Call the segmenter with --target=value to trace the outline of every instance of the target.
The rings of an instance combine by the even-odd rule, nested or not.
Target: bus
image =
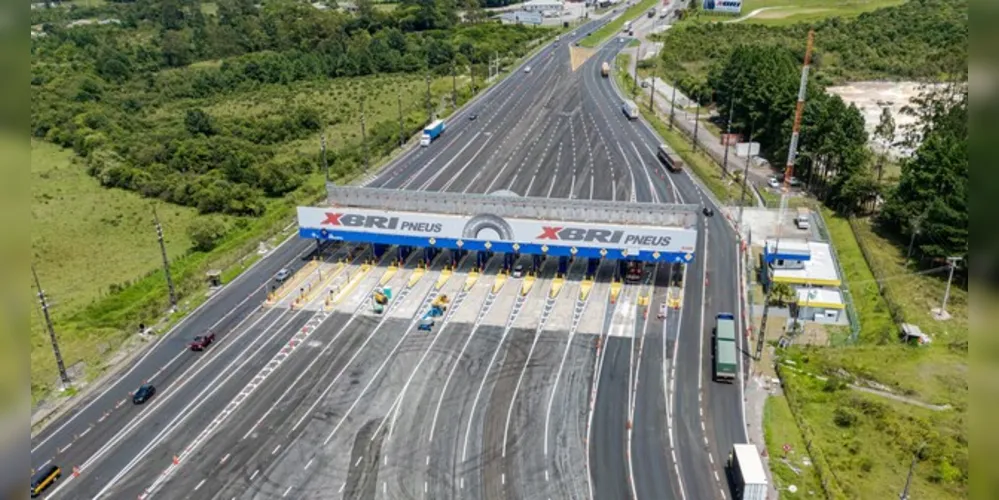
[[[631,283],[637,283],[641,281],[643,275],[643,271],[644,263],[637,261],[628,261],[627,266],[625,277],[626,282]]]
[[[716,317],[716,322],[714,340],[714,381],[731,383],[736,379],[738,367],[737,358],[735,319],[733,313],[718,313]]]
[[[657,158],[672,172],[678,172],[682,170],[683,166],[683,161],[674,154],[669,149],[665,144],[661,144],[658,149],[657,154]]]

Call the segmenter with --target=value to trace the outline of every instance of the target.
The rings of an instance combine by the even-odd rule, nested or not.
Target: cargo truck
[[[734,444],[733,449],[729,456],[728,465],[728,470],[731,475],[736,500],[767,500],[768,484],[765,470],[759,452],[754,444]]]
[[[610,66],[608,62],[603,62],[601,66],[601,75],[604,77],[608,77],[610,72]]]
[[[658,149],[657,154],[658,159],[672,172],[680,172],[683,168],[683,161],[664,144],[661,144]]]
[[[732,383],[737,377],[738,364],[737,357],[735,324],[734,315],[730,313],[719,313],[716,317],[716,323],[714,341],[714,381]]]
[[[433,140],[437,139],[444,131],[446,127],[445,121],[439,119],[434,121],[424,128],[422,136],[421,135],[420,145],[424,147],[429,146]]]
[[[634,101],[630,100],[625,100],[622,106],[622,110],[626,116],[629,120],[633,120],[638,119],[639,115],[639,110],[637,105]]]

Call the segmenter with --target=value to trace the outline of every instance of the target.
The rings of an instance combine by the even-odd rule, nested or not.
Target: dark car
[[[714,215],[714,213],[713,209],[707,206],[704,206],[702,210],[703,214],[708,217],[710,217]]]
[[[61,469],[55,465],[47,465],[37,472],[32,478],[31,483],[30,496],[34,498],[40,495],[43,491],[56,482],[61,476]]]
[[[207,334],[194,337],[193,341],[189,344],[192,351],[202,351],[215,341],[215,334],[211,332],[207,333]]]
[[[134,393],[132,399],[134,404],[142,404],[149,400],[155,393],[155,387],[151,384],[144,384]]]
[[[479,116],[475,113],[473,113],[468,116],[469,121],[473,121],[477,119],[478,117]]]

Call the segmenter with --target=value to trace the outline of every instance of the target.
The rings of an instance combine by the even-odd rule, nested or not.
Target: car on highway
[[[512,273],[512,277],[515,278],[522,278],[523,276],[524,266],[521,264],[517,264],[514,268]]]
[[[473,121],[477,119],[478,117],[479,116],[475,113],[471,113],[468,118],[470,120],[468,121]]]
[[[524,69],[524,73],[529,73],[531,72],[531,68],[530,66],[526,66]]]
[[[58,466],[51,464],[44,467],[40,470],[32,477],[30,493],[31,498],[34,498],[40,495],[46,489],[57,481],[61,476],[61,470]]]
[[[714,212],[712,208],[708,206],[704,206],[702,210],[702,212],[706,217],[710,217],[714,215]]]
[[[209,332],[204,335],[195,336],[193,340],[189,345],[191,351],[202,351],[214,342],[215,338],[215,334],[213,332]]]
[[[151,399],[155,392],[155,388],[152,384],[146,383],[141,386],[133,395],[132,400],[134,404],[142,404]]]
[[[288,279],[291,275],[291,271],[287,268],[283,268],[276,273],[274,278],[276,282],[282,283]]]
[[[781,183],[779,179],[777,177],[773,177],[768,180],[768,185],[773,188],[776,189],[781,187]]]

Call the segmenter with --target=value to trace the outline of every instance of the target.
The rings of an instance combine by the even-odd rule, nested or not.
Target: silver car
[[[288,279],[291,275],[291,271],[287,268],[283,268],[277,272],[274,278],[276,282],[282,283]]]

